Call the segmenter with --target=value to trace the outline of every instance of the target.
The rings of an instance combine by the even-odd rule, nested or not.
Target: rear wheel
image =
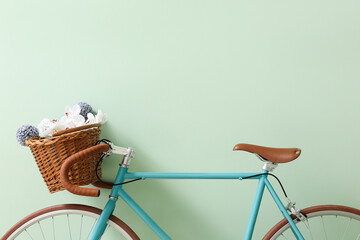
[[[300,212],[307,218],[303,221],[301,221],[295,217],[297,216],[291,215],[301,233],[306,240],[316,240],[321,239],[328,240],[332,239],[355,240],[360,240],[360,210],[348,207],[335,205],[323,205],[306,208]],[[290,240],[296,239],[290,228],[290,226],[287,220],[283,219],[270,230],[265,236],[263,240],[287,239]]]
[[[56,240],[62,240],[67,239],[71,240],[75,239],[84,240],[89,238],[95,224],[101,213],[101,210],[93,207],[83,205],[71,204],[67,204],[63,205],[53,206],[38,211],[26,217],[11,228],[0,240],[20,240],[24,239],[35,240],[45,240],[49,239]],[[121,239],[132,240],[138,240],[139,238],[124,222],[112,215],[107,222],[107,227],[101,240]]]

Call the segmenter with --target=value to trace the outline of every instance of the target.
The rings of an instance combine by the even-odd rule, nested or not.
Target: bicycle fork
[[[172,240],[140,207],[136,203],[121,187],[116,187],[118,194],[133,211],[158,235],[160,239],[165,240]],[[110,198],[100,216],[92,232],[89,240],[99,240],[104,233],[106,229],[108,220],[111,215],[114,211],[117,198],[113,197],[110,194]]]
[[[110,198],[100,216],[92,232],[89,240],[99,240],[103,234],[107,226],[107,222],[109,218],[113,212],[115,208],[116,202],[119,196],[149,227],[159,236],[160,239],[165,240],[170,240],[171,238],[159,227],[141,207],[122,189],[121,183],[123,183],[128,169],[125,165],[125,167],[121,166],[119,171],[115,180],[115,184],[113,187],[109,197]]]
[[[94,228],[89,239],[90,240],[99,240],[105,231],[105,230],[107,226],[107,222],[109,218],[113,212],[115,208],[116,201],[117,199],[113,197],[110,196],[110,198],[106,205],[105,206],[99,218],[96,223]]]

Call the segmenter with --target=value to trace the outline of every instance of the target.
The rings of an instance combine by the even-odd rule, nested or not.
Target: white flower
[[[45,118],[45,119],[42,120],[38,126],[39,131],[39,135],[42,137],[51,137],[53,133],[57,131],[63,130],[67,127],[60,122],[56,120],[50,120]]]
[[[67,106],[65,109],[65,115],[66,117],[70,117],[71,118],[73,116],[80,115],[81,107],[77,104],[72,107]]]
[[[50,120],[48,119],[43,119],[38,126],[39,133],[40,137],[46,137],[50,135],[48,134],[51,134],[53,130],[51,125],[52,125]]]
[[[85,125],[85,118],[81,115],[76,115],[72,117],[72,122],[75,126],[76,127],[82,126]]]
[[[87,119],[86,124],[93,124],[97,123],[104,124],[106,121],[106,115],[101,112],[103,111],[99,110],[98,109],[98,113],[94,116],[92,113],[88,113],[87,115],[88,121]]]
[[[64,117],[61,117],[59,121],[61,122],[61,124],[65,126],[65,129],[70,128],[72,128],[76,126],[73,123],[72,118],[71,118],[67,116],[62,116]]]
[[[99,123],[104,124],[106,121],[106,115],[101,112],[103,111],[99,110],[98,111],[95,117],[95,118],[98,124]]]
[[[95,117],[92,113],[88,113],[87,115],[87,119],[86,124],[94,124],[96,120],[95,121]]]
[[[51,137],[54,132],[71,128],[82,126],[87,124],[91,124],[98,123],[102,124],[106,122],[106,115],[102,113],[102,111],[98,109],[98,113],[94,116],[91,112],[87,114],[87,122],[85,119],[80,113],[82,108],[77,104],[72,107],[65,107],[65,115],[58,120],[50,120],[46,118],[42,120],[38,126],[39,134],[42,137]]]
[[[81,109],[79,105],[77,104],[72,107],[67,106],[65,110],[65,116],[63,116],[60,120],[60,121],[65,127],[66,128],[64,129],[77,127],[85,125],[85,118],[82,116],[80,114]]]
[[[85,118],[83,116],[79,115],[74,115],[70,117],[68,116],[64,116],[60,119],[60,123],[65,126],[65,129],[77,127],[85,125]]]

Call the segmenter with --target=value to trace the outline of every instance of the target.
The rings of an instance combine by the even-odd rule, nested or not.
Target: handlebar
[[[99,144],[86,149],[79,152],[73,155],[66,159],[64,163],[62,164],[60,172],[60,178],[61,182],[65,188],[65,189],[74,194],[86,196],[98,197],[100,194],[100,190],[98,189],[87,188],[76,186],[74,185],[70,182],[68,173],[72,165],[81,160],[89,157],[103,152],[107,152],[109,150],[109,146],[106,144]]]

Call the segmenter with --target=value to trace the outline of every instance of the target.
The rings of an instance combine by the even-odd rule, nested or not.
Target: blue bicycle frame
[[[147,179],[231,179],[242,180],[243,178],[252,179],[258,179],[259,181],[256,192],[244,239],[246,240],[250,240],[252,237],[265,186],[268,190],[282,214],[290,222],[291,229],[298,240],[304,240],[304,238],[301,234],[267,178],[268,171],[263,169],[261,173],[166,173],[144,172],[128,172],[128,167],[121,166],[119,170],[114,183],[119,184],[123,183],[125,179],[136,179],[140,178],[144,180]],[[105,230],[107,220],[114,210],[116,201],[119,197],[139,216],[160,239],[165,240],[169,240],[171,239],[129,195],[124,190],[121,185],[115,185],[112,189],[109,200],[106,205],[91,235],[90,240],[99,240]],[[255,177],[247,178],[251,176]]]

